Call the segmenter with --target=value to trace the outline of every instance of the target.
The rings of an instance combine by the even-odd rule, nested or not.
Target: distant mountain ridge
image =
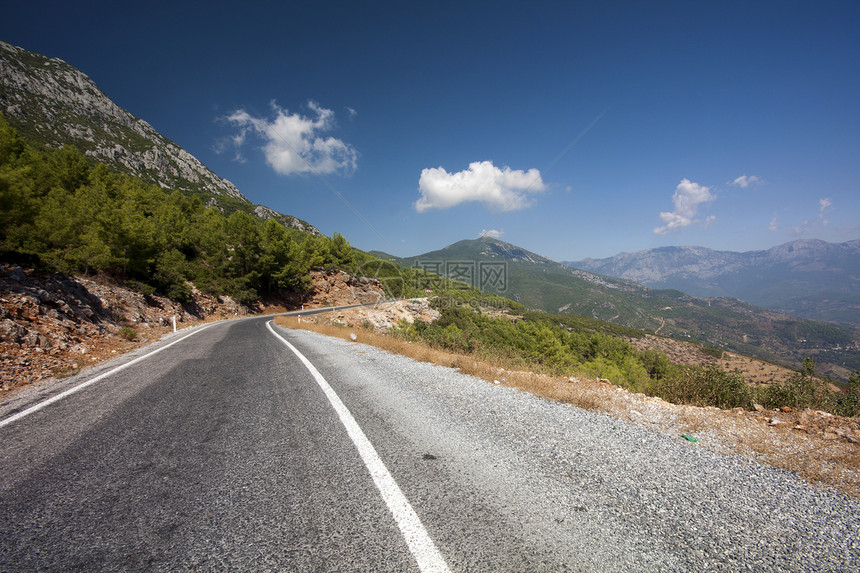
[[[215,205],[241,208],[262,218],[274,217],[287,226],[320,235],[316,228],[304,221],[252,203],[230,182],[218,176],[185,150],[156,131],[151,125],[120,107],[103,93],[87,75],[60,59],[47,57],[0,41],[0,111],[10,124],[28,139],[54,147],[71,144],[96,160],[167,189],[176,189],[190,195],[196,195]]]
[[[797,366],[803,358],[811,356],[819,360],[819,371],[843,378],[849,370],[860,369],[860,339],[856,328],[801,319],[751,305],[734,298],[698,298],[677,290],[651,289],[637,282],[569,267],[510,243],[487,237],[460,241],[439,250],[403,258],[380,252],[370,253],[404,266],[421,268],[476,287],[489,294],[497,294],[519,301],[528,308],[552,313],[580,315],[684,340],[692,340],[714,347]]]
[[[860,240],[836,244],[814,239],[804,239],[783,244],[767,250],[743,252],[718,251],[700,247],[663,247],[631,253],[623,253],[610,258],[563,262],[569,266],[604,275],[637,281],[649,287],[675,289],[700,297],[733,297],[756,305],[806,318],[860,325]]]

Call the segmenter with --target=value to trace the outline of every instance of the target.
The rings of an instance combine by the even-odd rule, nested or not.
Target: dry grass
[[[774,425],[769,422],[777,417],[786,421],[798,417],[798,411],[791,414],[777,411],[748,412],[741,409],[727,410],[670,404],[658,398],[628,392],[611,384],[583,376],[564,378],[539,372],[515,357],[466,355],[440,350],[418,342],[412,342],[368,329],[316,323],[307,318],[277,317],[275,323],[288,328],[300,328],[339,338],[367,344],[420,361],[456,368],[462,372],[491,382],[515,388],[548,399],[570,404],[585,409],[604,412],[619,418],[648,426],[670,435],[692,434],[700,437],[700,446],[726,453],[737,453],[768,465],[793,471],[810,482],[826,484],[854,497],[860,498],[860,446],[824,428],[814,435],[794,429],[797,420]],[[855,424],[856,419],[843,419],[833,416],[831,425]]]
[[[761,360],[736,354],[729,352],[725,352],[722,358],[717,363],[725,370],[729,372],[736,372],[740,374],[752,384],[769,384],[785,382],[797,374],[796,370]]]
[[[318,323],[294,317],[276,317],[275,324],[289,328],[300,328],[351,341],[351,335],[355,335],[355,341],[373,346],[420,361],[456,368],[461,372],[491,382],[505,385],[553,400],[571,404],[590,410],[600,409],[601,400],[599,395],[604,385],[595,380],[584,378],[565,379],[538,372],[521,369],[526,366],[515,358],[499,355],[466,355],[438,349],[423,343],[409,341],[365,328],[358,328]]]

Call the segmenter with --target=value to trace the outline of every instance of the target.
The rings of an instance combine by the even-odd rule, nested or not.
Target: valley
[[[405,258],[370,252],[407,270],[386,269],[389,291],[402,295],[405,287],[415,287],[416,270],[445,277],[447,284],[460,284],[514,300],[531,309],[563,315],[583,316],[700,344],[723,351],[751,355],[796,368],[805,357],[816,359],[820,373],[844,380],[860,366],[858,326],[852,320],[858,270],[857,241],[833,246],[819,241],[796,242],[763,252],[735,254],[696,248],[668,248],[602,261],[580,260],[581,268],[572,268],[506,242],[486,237],[455,243],[439,250]],[[4,116],[26,141],[53,148],[72,144],[90,160],[102,162],[127,175],[182,193],[169,199],[170,218],[182,210],[198,209],[194,226],[157,241],[170,245],[153,261],[150,245],[107,245],[103,242],[127,241],[137,233],[134,209],[148,209],[154,200],[151,191],[136,190],[123,204],[129,222],[89,225],[94,216],[82,209],[75,224],[102,241],[89,245],[63,245],[69,238],[59,233],[50,256],[83,271],[90,265],[77,251],[90,251],[106,264],[136,271],[135,280],[153,283],[157,289],[187,295],[183,282],[189,278],[212,294],[252,300],[255,294],[282,285],[301,283],[311,256],[288,273],[271,266],[252,270],[249,259],[233,266],[229,250],[207,261],[205,238],[229,226],[230,241],[258,240],[263,227],[256,222],[258,238],[242,234],[252,220],[277,222],[287,228],[289,241],[284,245],[264,244],[264,261],[273,256],[284,265],[287,245],[297,243],[312,251],[327,241],[315,227],[297,218],[251,203],[233,184],[218,177],[195,158],[110,100],[90,78],[62,60],[44,57],[3,42],[0,51],[4,64],[0,80]],[[45,199],[14,193],[7,200],[16,207],[4,213],[6,227],[18,226],[5,250],[36,249],[21,233],[52,233],[49,227],[32,229],[35,220],[22,223],[17,217],[34,217],[34,208],[18,209],[25,204],[39,205]],[[72,184],[82,173],[72,152],[58,161],[69,162],[67,177]],[[260,246],[242,246],[242,257],[258,258]],[[202,213],[203,207],[218,210],[230,223]],[[786,310],[805,316],[839,320],[839,324],[784,314]],[[355,255],[359,268],[368,258],[367,253]],[[695,276],[711,285],[696,290]],[[72,213],[51,213],[58,223]],[[161,235],[167,219],[163,219],[152,234]],[[282,231],[265,240],[280,239]],[[124,239],[111,238],[119,230]],[[10,150],[21,144],[12,139]],[[119,185],[98,172],[111,185]],[[320,237],[316,244],[306,237]]]
[[[673,289],[653,289],[628,279],[611,277],[569,267],[518,247],[492,238],[485,237],[456,243],[443,249],[407,258],[396,257],[378,252],[374,254],[407,267],[438,270],[452,281],[465,280],[467,285],[520,302],[528,308],[564,315],[585,316],[682,340],[691,341],[723,351],[750,355],[796,368],[804,358],[811,357],[819,362],[819,372],[845,380],[851,371],[860,368],[860,329],[855,326],[803,319],[749,304],[735,298],[723,297],[698,298]],[[494,266],[504,270],[504,281],[495,283],[478,274],[483,268],[490,269]],[[462,273],[463,266],[472,272]]]

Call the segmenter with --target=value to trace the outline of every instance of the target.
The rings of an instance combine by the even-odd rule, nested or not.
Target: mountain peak
[[[492,259],[514,261],[538,264],[559,264],[547,258],[502,240],[484,235],[478,238],[459,241],[439,251],[447,254],[461,251],[470,257],[482,259]]]

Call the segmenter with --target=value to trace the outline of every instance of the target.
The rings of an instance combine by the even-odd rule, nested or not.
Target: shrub
[[[137,332],[135,329],[128,327],[123,327],[118,330],[118,335],[122,338],[129,341],[134,341],[137,337]]]
[[[800,373],[786,381],[768,386],[761,389],[758,394],[757,401],[765,407],[774,409],[782,407],[823,409],[831,399],[830,392],[825,383],[813,377]]]
[[[689,404],[699,406],[713,406],[725,409],[729,409],[737,407],[750,408],[753,402],[753,392],[741,375],[724,371],[715,366],[711,365],[706,367],[691,366],[678,368],[673,375],[658,379],[653,379],[646,385],[648,394],[658,396],[670,402]]]
[[[183,304],[188,304],[193,302],[193,293],[191,288],[187,283],[183,282],[181,283],[176,283],[168,286],[165,294],[169,298]]]
[[[847,392],[835,394],[833,401],[833,411],[838,415],[849,417],[856,417],[860,416],[860,371],[853,371],[850,376]]]
[[[467,333],[461,330],[457,325],[452,323],[443,328],[439,327],[433,327],[427,328],[424,332],[424,338],[431,346],[457,352],[468,353],[475,349],[474,343],[470,338]]]

